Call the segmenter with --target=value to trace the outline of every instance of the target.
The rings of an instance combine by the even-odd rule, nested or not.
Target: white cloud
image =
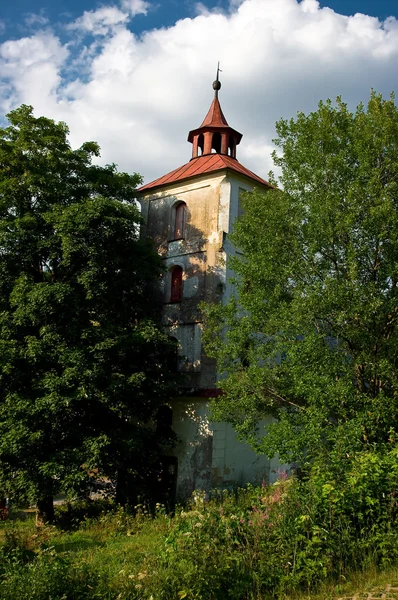
[[[220,7],[216,6],[210,9],[205,5],[201,2],[196,2],[194,5],[194,10],[196,15],[200,15],[208,17],[212,14],[224,14],[225,11]]]
[[[220,100],[229,123],[245,135],[237,152],[241,162],[264,178],[271,167],[270,151],[275,121],[281,117],[293,117],[298,110],[307,112],[315,109],[318,101],[341,94],[351,107],[368,99],[370,87],[388,95],[396,84],[396,66],[398,55],[398,22],[392,17],[383,23],[368,15],[342,16],[312,0],[231,0],[228,13],[202,10],[196,17],[179,20],[173,27],[149,31],[139,36],[132,33],[130,19],[138,13],[144,14],[150,6],[140,0],[123,0],[119,6],[104,6],[96,11],[86,11],[78,21],[84,31],[101,35],[85,46],[62,45],[51,31],[40,32],[29,38],[7,42],[0,47],[0,71],[6,78],[0,97],[4,110],[23,102],[34,104],[35,112],[66,121],[70,125],[72,145],[76,146],[89,139],[97,140],[102,145],[102,162],[116,162],[124,170],[141,172],[147,181],[187,162],[191,154],[190,146],[186,141],[188,131],[201,123],[212,99],[211,83],[219,60],[222,68]],[[70,80],[70,72],[75,73],[75,80]]]
[[[4,110],[7,111],[22,103],[26,103],[41,107],[42,112],[53,110],[58,101],[56,91],[61,82],[60,70],[64,64],[69,54],[67,48],[61,44],[58,38],[48,31],[40,31],[35,35],[5,42],[0,45],[0,67],[1,79],[0,96]]]
[[[69,28],[78,30],[96,35],[106,35],[111,31],[114,26],[127,22],[129,19],[128,13],[122,11],[115,6],[106,6],[93,11],[85,11],[82,16],[70,24]]]
[[[149,3],[143,0],[122,0],[122,8],[127,11],[128,11],[131,16],[134,16],[140,14],[147,14],[148,9],[151,5]]]
[[[139,14],[147,14],[149,3],[143,0],[121,0],[120,8],[115,5],[103,6],[96,10],[84,11],[83,15],[68,25],[68,29],[73,30],[79,30],[84,33],[88,33],[94,35],[105,36],[111,33],[116,26],[127,23],[133,17]]]
[[[42,14],[30,13],[29,13],[25,16],[24,20],[24,24],[28,27],[31,28],[37,26],[43,27],[43,26],[48,24],[49,23],[49,19]]]

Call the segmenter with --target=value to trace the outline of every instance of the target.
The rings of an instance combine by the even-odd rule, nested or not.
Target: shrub
[[[114,513],[117,505],[111,500],[107,499],[97,499],[95,500],[79,500],[62,504],[55,507],[55,517],[57,525],[64,530],[69,530],[78,528],[82,522],[88,519],[98,518],[102,514]]]
[[[345,468],[338,462],[329,471],[317,466],[301,481],[284,473],[274,485],[239,489],[234,492],[214,491],[207,502],[203,494],[197,492],[189,506],[176,508],[173,518],[160,505],[155,516],[140,505],[132,511],[113,506],[107,513],[102,504],[98,505],[99,515],[81,522],[79,533],[61,533],[54,528],[45,528],[38,538],[10,530],[3,546],[3,563],[0,580],[0,598],[41,600],[71,598],[91,598],[145,600],[173,600],[177,598],[215,600],[234,599],[238,600],[280,597],[294,589],[313,589],[326,579],[339,580],[353,569],[366,569],[369,565],[390,566],[398,561],[397,492],[398,461],[396,448],[390,447],[382,453],[371,450],[346,458]],[[96,547],[95,554],[89,552],[88,547]]]
[[[92,595],[93,586],[89,583],[95,584],[95,577],[88,573],[84,564],[73,564],[68,557],[58,555],[50,548],[39,553],[34,560],[26,564],[12,556],[3,565],[0,587],[0,600],[46,600],[50,598],[54,600],[65,600],[69,599],[78,600],[88,598]]]

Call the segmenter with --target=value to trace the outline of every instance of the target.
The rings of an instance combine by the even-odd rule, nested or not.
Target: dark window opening
[[[185,236],[186,209],[186,203],[179,203],[174,210],[174,226],[173,239],[183,239]]]
[[[235,158],[235,141],[233,137],[229,137],[228,150],[228,155],[234,158]]]
[[[171,286],[170,303],[177,303],[182,301],[183,278],[183,269],[179,266],[175,266],[171,272]]]
[[[215,132],[212,137],[212,151],[214,150],[215,153],[221,153],[221,135],[219,132]]]
[[[204,151],[204,135],[202,134],[200,134],[198,138],[198,156],[202,155]]]

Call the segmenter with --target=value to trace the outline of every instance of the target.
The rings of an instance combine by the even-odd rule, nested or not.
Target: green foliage
[[[231,259],[229,265],[235,272],[236,295],[227,306],[207,306],[205,340],[208,354],[217,359],[218,369],[225,376],[221,383],[224,394],[213,406],[214,418],[232,422],[241,438],[250,442],[255,449],[271,456],[278,452],[284,461],[300,461],[302,468],[319,460],[325,466],[350,464],[350,455],[377,445],[386,453],[394,442],[398,410],[398,182],[398,111],[393,98],[386,100],[373,92],[366,109],[361,104],[353,114],[342,101],[320,103],[317,111],[307,115],[299,113],[296,119],[278,121],[276,144],[281,154],[274,154],[275,164],[281,168],[280,190],[271,190],[265,195],[255,190],[244,197],[244,213],[237,223],[230,239],[243,253]],[[259,421],[268,414],[276,418],[264,429],[259,429]]]
[[[84,499],[71,502],[65,502],[55,507],[55,515],[57,526],[58,527],[65,531],[76,529],[85,521],[91,519],[98,519],[103,514],[107,514],[112,515],[116,508],[116,506],[113,500],[109,499],[83,500]]]
[[[51,549],[46,549],[39,553],[35,560],[26,565],[17,560],[6,560],[2,566],[3,575],[0,587],[0,598],[11,600],[44,600],[50,598],[57,600],[65,600],[69,598],[79,599],[94,597],[91,592],[93,588],[90,583],[95,584],[95,577],[86,570],[85,565],[75,565],[67,558],[59,556]]]
[[[398,563],[398,506],[396,493],[397,451],[395,447],[380,460],[374,450],[364,453],[351,463],[344,476],[337,480],[320,470],[307,480],[299,481],[282,473],[275,485],[241,489],[234,492],[214,491],[207,503],[197,493],[189,506],[177,508],[173,517],[169,517],[161,506],[153,516],[139,504],[132,513],[120,507],[85,520],[77,531],[65,532],[53,527],[45,527],[38,533],[31,527],[3,523],[0,528],[8,532],[1,551],[0,574],[0,598],[42,600],[49,598],[93,598],[142,600],[206,599],[210,600],[237,599],[281,598],[293,591],[308,590],[315,591],[324,581],[339,583],[355,571],[392,567]],[[79,512],[82,505],[76,504],[70,510]],[[99,511],[105,507],[100,501]]]
[[[0,131],[0,406],[0,491],[19,500],[42,501],[61,490],[73,494],[85,490],[90,479],[105,475],[114,480],[134,480],[137,487],[142,486],[157,450],[152,423],[159,406],[171,395],[166,361],[172,347],[157,323],[156,284],[162,270],[160,258],[145,241],[139,239],[140,216],[134,201],[135,189],[141,177],[118,172],[115,165],[97,166],[91,161],[100,154],[97,144],[90,141],[77,150],[70,149],[66,125],[43,117],[35,118],[30,107],[23,106],[8,115],[10,126]]]

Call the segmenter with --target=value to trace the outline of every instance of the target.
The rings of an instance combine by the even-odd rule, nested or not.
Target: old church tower
[[[241,210],[240,196],[243,191],[250,191],[255,187],[266,190],[270,185],[237,161],[237,149],[243,135],[230,127],[222,111],[218,96],[221,84],[218,76],[213,85],[214,97],[207,115],[199,127],[189,132],[188,140],[192,145],[192,157],[188,163],[138,189],[144,223],[143,234],[152,239],[166,266],[163,289],[163,321],[178,344],[178,369],[186,374],[183,395],[174,402],[168,418],[179,440],[174,452],[174,463],[168,466],[174,475],[177,497],[186,499],[193,490],[207,490],[218,486],[240,485],[274,479],[274,465],[265,457],[254,454],[248,446],[237,441],[232,427],[224,423],[210,423],[208,399],[217,397],[217,374],[214,362],[205,356],[202,344],[202,318],[199,307],[201,301],[226,302],[233,291],[229,279],[231,275],[228,259],[235,251],[227,238]]]

